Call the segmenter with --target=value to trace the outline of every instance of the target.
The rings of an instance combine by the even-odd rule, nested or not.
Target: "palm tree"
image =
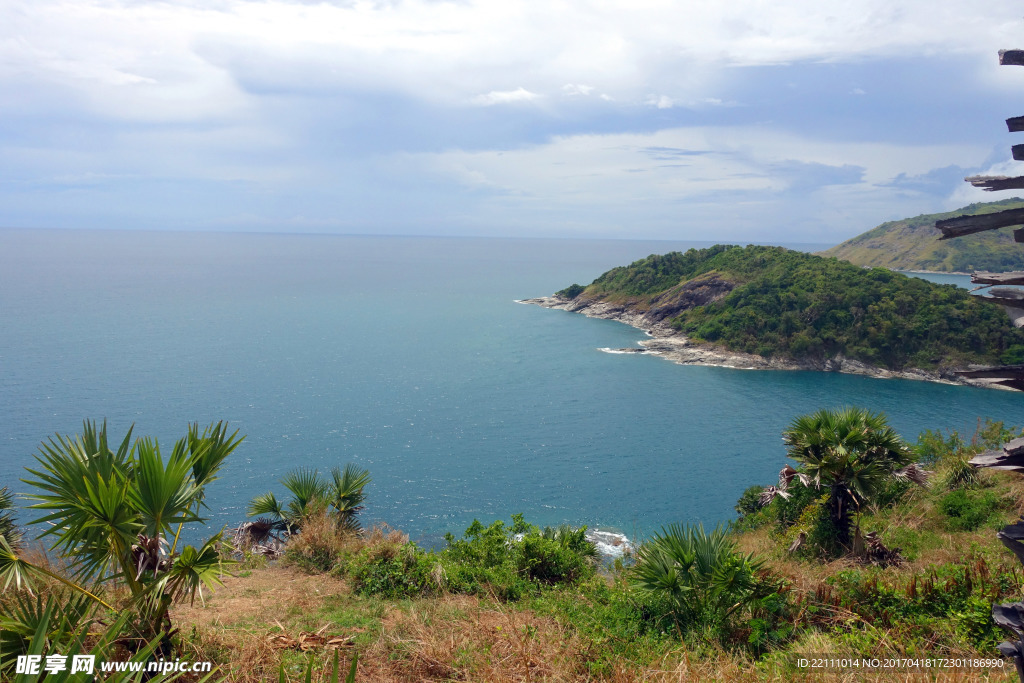
[[[327,489],[328,501],[336,516],[339,529],[357,531],[361,528],[357,518],[358,513],[362,510],[365,497],[363,490],[371,480],[368,470],[360,468],[351,463],[347,463],[342,470],[332,468],[332,480]]]
[[[835,527],[838,541],[846,547],[850,546],[851,516],[864,505],[873,502],[887,478],[895,477],[924,484],[927,473],[912,464],[913,456],[908,446],[888,424],[884,415],[853,407],[838,410],[822,409],[812,414],[797,417],[782,434],[789,456],[802,464],[802,472],[787,467],[780,476],[780,486],[767,495],[784,494],[787,485],[794,476],[798,476],[803,484],[818,489],[827,489],[829,493],[828,508],[831,521]]]
[[[293,495],[287,504],[280,502],[272,492],[259,495],[250,500],[248,516],[266,515],[257,522],[257,528],[267,535],[274,532],[293,534],[300,531],[306,520],[316,514],[327,512],[335,518],[339,530],[356,531],[360,528],[356,515],[362,510],[365,497],[363,490],[371,480],[369,472],[350,463],[342,469],[332,468],[332,479],[326,482],[316,469],[299,468],[288,473],[281,479],[281,484]]]
[[[166,461],[156,441],[145,437],[131,441],[132,428],[115,450],[109,447],[106,426],[86,421],[81,436],[56,436],[40,447],[38,469],[27,468],[32,478],[22,480],[39,492],[27,497],[38,502],[29,507],[44,514],[30,523],[48,525],[40,538],[53,537],[52,549],[69,561],[70,580],[54,576],[70,587],[92,598],[100,585],[111,581],[126,587],[138,612],[140,629],[147,639],[170,629],[168,610],[172,601],[202,597],[202,587],[216,585],[222,562],[218,548],[222,534],[217,533],[197,548],[190,545],[177,552],[177,542],[184,524],[205,522],[198,514],[204,505],[204,487],[216,478],[222,462],[245,438],[227,432],[226,424],[218,423],[199,433],[198,426],[190,426],[188,437],[178,440]],[[22,584],[33,573],[51,574],[20,558],[6,542],[0,554],[0,582]]]

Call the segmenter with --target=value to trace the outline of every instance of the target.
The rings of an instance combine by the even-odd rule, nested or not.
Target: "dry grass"
[[[174,621],[193,640],[191,657],[229,663],[228,680],[237,683],[275,680],[283,658],[296,681],[302,657],[273,647],[270,638],[283,632],[295,638],[300,631],[321,628],[326,635],[371,635],[370,642],[360,646],[357,679],[361,683],[405,683],[434,681],[525,682],[569,682],[599,680],[621,683],[645,681],[751,680],[753,667],[722,652],[718,657],[698,657],[680,650],[652,666],[641,668],[626,662],[597,678],[587,671],[593,647],[553,619],[478,597],[449,595],[388,605],[353,595],[344,581],[323,575],[311,576],[286,567],[256,569],[247,577],[226,577],[224,586],[203,605],[175,607]],[[326,604],[340,602],[374,620],[372,628],[346,629],[334,626],[321,608]],[[316,653],[315,680],[327,681],[332,654],[325,650]],[[350,661],[352,648],[342,651],[342,661]]]
[[[564,625],[526,610],[477,597],[447,595],[435,598],[389,603],[354,596],[344,581],[323,575],[311,576],[283,566],[256,570],[246,577],[228,577],[223,587],[205,605],[176,607],[174,621],[188,633],[194,625],[194,657],[229,662],[228,680],[237,683],[253,683],[277,679],[278,666],[284,660],[293,680],[298,680],[306,655],[273,647],[267,638],[284,632],[294,638],[302,631],[320,630],[326,635],[362,635],[360,644],[342,648],[341,661],[350,661],[352,652],[359,651],[357,679],[360,683],[421,683],[447,681],[573,683],[598,680],[614,683],[705,681],[1010,681],[1012,676],[959,671],[946,673],[836,671],[812,673],[788,668],[756,667],[754,662],[722,650],[708,649],[697,654],[681,647],[642,667],[625,659],[612,670],[593,675],[588,668],[597,645],[585,641]],[[828,635],[817,633],[806,636],[794,651],[846,655]],[[327,607],[355,612],[373,624],[355,628],[338,627]],[[329,648],[313,651],[316,663],[314,681],[327,681],[333,655]]]

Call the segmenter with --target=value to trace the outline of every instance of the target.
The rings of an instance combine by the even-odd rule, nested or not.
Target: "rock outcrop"
[[[731,351],[720,346],[695,342],[673,328],[669,322],[683,311],[710,303],[726,296],[736,286],[716,274],[709,274],[686,282],[663,293],[648,302],[634,301],[609,302],[599,298],[589,298],[584,294],[571,298],[555,296],[524,299],[521,303],[578,313],[595,318],[616,320],[641,330],[652,338],[638,342],[641,348],[608,350],[619,353],[645,353],[658,356],[679,364],[767,370],[803,370],[863,375],[878,378],[899,378],[953,384],[991,387],[992,385],[965,379],[950,372],[932,372],[918,369],[890,370],[840,356],[824,359],[805,359],[795,360],[763,357],[758,355]]]

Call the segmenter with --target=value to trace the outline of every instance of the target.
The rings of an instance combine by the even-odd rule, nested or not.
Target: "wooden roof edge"
[[[1024,285],[1024,271],[1014,271],[1001,273],[985,272],[976,272],[971,274],[971,282],[976,284],[993,285]]]
[[[981,188],[987,191],[997,191],[1013,189],[1024,189],[1024,176],[1011,177],[1005,176],[970,176],[963,179],[975,187]]]
[[[941,220],[935,222],[934,226],[944,234],[938,239],[947,239],[989,230],[1018,225],[1024,225],[1024,208],[1015,208],[992,213],[968,215],[963,215]]]
[[[1018,49],[1008,49],[998,51],[1000,65],[1015,65],[1024,66],[1024,50]]]

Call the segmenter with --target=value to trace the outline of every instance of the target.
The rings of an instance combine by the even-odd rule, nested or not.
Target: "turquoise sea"
[[[20,478],[41,441],[56,432],[76,433],[83,419],[105,419],[118,436],[134,423],[137,434],[156,435],[168,449],[190,422],[228,421],[247,435],[211,492],[212,524],[242,522],[249,497],[268,490],[283,493],[276,478],[299,465],[326,470],[351,461],[369,469],[373,477],[365,520],[386,522],[429,544],[448,531],[458,533],[475,518],[486,521],[521,512],[539,524],[566,522],[619,529],[632,537],[675,521],[723,522],[734,517],[733,502],[748,485],[771,482],[786,459],[780,432],[795,416],[823,407],[853,404],[885,412],[899,432],[912,439],[924,428],[972,431],[981,415],[1024,425],[1024,394],[916,382],[808,372],[769,372],[679,366],[651,356],[604,354],[597,349],[633,346],[644,335],[624,325],[515,303],[516,299],[545,295],[574,282],[587,283],[606,270],[647,255],[705,244],[665,242],[77,231],[0,231],[0,485],[24,492]]]

